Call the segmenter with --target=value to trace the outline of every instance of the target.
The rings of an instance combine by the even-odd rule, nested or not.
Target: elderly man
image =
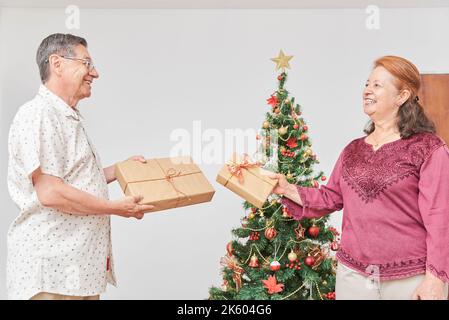
[[[20,209],[20,213],[11,226],[8,233],[7,285],[9,299],[98,299],[108,282],[115,285],[110,229],[110,215],[139,218],[154,207],[138,204],[142,197],[127,197],[118,201],[109,201],[107,184],[115,180],[114,165],[103,169],[97,152],[87,135],[77,104],[81,99],[89,97],[93,80],[99,77],[88,51],[86,39],[68,34],[53,34],[44,39],[38,49],[36,58],[42,83],[35,98],[22,106],[18,111],[10,128],[9,145],[8,187],[11,197]],[[133,156],[135,161],[145,161],[142,156]]]

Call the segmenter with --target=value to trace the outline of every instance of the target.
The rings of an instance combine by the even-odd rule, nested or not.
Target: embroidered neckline
[[[402,138],[383,145],[379,149],[374,150],[371,144],[367,143],[364,137],[355,140],[348,145],[343,152],[342,160],[343,164],[342,178],[359,197],[366,203],[372,202],[389,187],[408,177],[413,175],[419,178],[420,169],[422,164],[434,150],[444,144],[442,140],[433,134],[429,133],[420,133],[412,136],[406,139]]]
[[[378,152],[380,150],[385,147],[386,148],[390,145],[391,145],[399,141],[402,141],[403,139],[404,138],[400,138],[396,140],[382,144],[378,149],[374,150],[374,145],[370,144],[371,143],[366,142],[366,138],[368,137],[363,137],[362,139],[365,145],[369,147],[370,150],[374,153]]]

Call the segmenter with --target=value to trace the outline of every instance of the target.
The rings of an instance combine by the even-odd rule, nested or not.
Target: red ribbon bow
[[[227,163],[227,167],[232,176],[236,176],[237,177],[240,184],[243,184],[244,180],[242,169],[247,169],[253,167],[257,167],[261,165],[260,163],[256,162],[251,162],[249,157],[246,153],[245,155],[244,153],[242,161],[231,161]]]

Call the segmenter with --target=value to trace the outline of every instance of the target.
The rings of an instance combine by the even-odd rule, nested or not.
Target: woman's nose
[[[373,93],[372,88],[371,88],[368,86],[366,86],[363,91],[363,94],[366,95]]]

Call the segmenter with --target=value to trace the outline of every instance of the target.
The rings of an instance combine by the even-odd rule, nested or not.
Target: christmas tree
[[[329,253],[338,249],[339,235],[335,228],[329,227],[327,222],[328,218],[295,220],[276,196],[270,196],[261,210],[246,202],[242,205],[248,215],[241,220],[241,227],[232,230],[235,239],[226,245],[226,254],[221,261],[223,268],[223,284],[220,288],[212,287],[209,292],[211,300],[239,299],[244,300],[255,299],[259,300],[308,299],[335,299],[335,275],[336,259]],[[261,132],[257,137],[263,147],[266,162],[264,168],[284,174],[289,182],[306,187],[319,188],[319,181],[325,181],[326,177],[320,172],[314,174],[313,165],[319,161],[311,148],[312,144],[308,135],[308,127],[302,117],[301,107],[284,87],[287,79],[286,68],[290,69],[289,61],[293,56],[286,56],[281,49],[278,57],[271,59],[276,65],[278,89],[266,100],[272,111],[266,113],[266,118],[262,126]]]

